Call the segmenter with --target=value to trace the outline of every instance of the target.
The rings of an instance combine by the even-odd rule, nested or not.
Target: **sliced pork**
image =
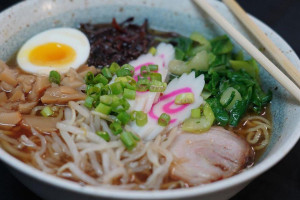
[[[212,127],[208,132],[196,134],[182,132],[182,130],[178,129],[180,132],[171,146],[170,150],[173,154],[175,158],[171,169],[171,178],[182,180],[192,185],[196,185],[208,183],[229,177],[237,173],[251,163],[253,159],[254,153],[253,149],[250,146],[244,139],[229,131],[228,131],[221,127]]]

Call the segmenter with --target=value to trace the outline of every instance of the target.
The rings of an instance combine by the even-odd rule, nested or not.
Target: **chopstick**
[[[285,71],[285,72],[289,74],[296,84],[300,87],[300,73],[297,69],[290,61],[280,50],[265,34],[254,22],[243,9],[235,0],[223,0],[223,1],[244,25],[256,38],[265,48],[271,55],[273,59],[277,61]]]
[[[250,42],[239,32],[222,16],[205,0],[194,0],[194,2],[216,21],[229,35],[247,51],[250,55],[270,73],[281,85],[285,88],[300,102],[300,89],[284,74],[265,56]]]

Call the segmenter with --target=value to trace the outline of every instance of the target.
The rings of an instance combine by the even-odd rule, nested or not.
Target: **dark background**
[[[231,200],[280,200],[284,199],[289,200],[300,200],[300,144],[299,142],[288,155],[277,165],[259,177],[233,198]],[[300,0],[238,0],[245,10],[258,18],[274,29],[278,33],[291,45],[298,55],[300,55]],[[0,200],[17,200],[22,199],[39,200],[40,198],[36,196],[11,175],[2,163],[0,163]],[[1,11],[19,1],[16,0],[0,0],[0,11]]]

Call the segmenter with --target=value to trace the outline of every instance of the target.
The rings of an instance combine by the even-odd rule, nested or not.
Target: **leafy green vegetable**
[[[272,92],[268,90],[267,94],[263,91],[259,83],[259,69],[255,59],[245,60],[242,51],[235,53],[233,51],[233,45],[227,35],[217,37],[209,41],[198,33],[192,33],[190,38],[183,37],[177,38],[173,40],[177,45],[175,49],[177,60],[170,61],[169,69],[172,74],[170,78],[177,77],[184,73],[188,73],[191,71],[195,71],[196,77],[204,73],[205,81],[204,91],[202,95],[213,111],[215,118],[215,123],[222,126],[230,125],[235,127],[248,110],[252,110],[258,113],[272,100]],[[191,120],[186,123],[186,125],[193,124],[196,120]]]

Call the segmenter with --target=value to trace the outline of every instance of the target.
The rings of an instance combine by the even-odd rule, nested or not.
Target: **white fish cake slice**
[[[202,92],[205,83],[204,79],[204,75],[200,75],[199,77],[195,78],[195,72],[191,72],[190,74],[184,74],[179,78],[174,79],[170,82],[162,96],[159,98],[158,102],[153,105],[148,114],[148,122],[145,126],[141,127],[137,126],[135,122],[132,122],[131,125],[132,129],[142,138],[146,140],[150,140],[154,138],[164,130],[169,130],[174,127],[181,123],[190,116],[191,109],[197,108],[204,102],[202,97],[200,95]],[[194,102],[190,104],[180,105],[175,105],[175,100],[176,96],[183,93],[194,93]],[[171,118],[170,124],[166,127],[159,126],[157,121],[159,117],[162,113],[167,113]]]

